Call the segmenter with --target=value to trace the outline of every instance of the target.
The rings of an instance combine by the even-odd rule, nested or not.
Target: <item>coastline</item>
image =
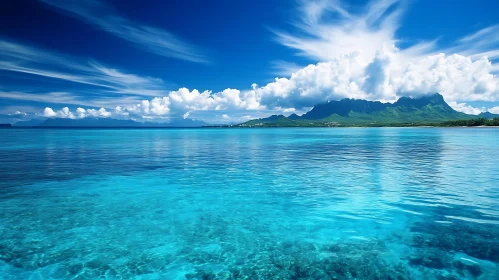
[[[427,125],[423,125],[421,126],[330,126],[332,127],[324,126],[213,126],[191,127],[108,127],[104,126],[80,127],[44,126],[20,126],[0,127],[0,129],[14,129],[32,129],[36,130],[49,129],[61,130],[86,129],[90,130],[92,129],[127,130],[146,130],[150,129],[159,130],[165,129],[178,130],[210,129],[268,129],[297,128],[301,128],[305,129],[310,128],[323,128],[327,129],[344,128],[360,128],[358,129],[367,128],[499,128],[499,126],[449,126]]]

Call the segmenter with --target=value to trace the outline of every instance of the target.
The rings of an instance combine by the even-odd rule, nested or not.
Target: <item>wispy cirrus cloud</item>
[[[281,76],[288,76],[297,71],[303,68],[303,66],[299,66],[299,65],[293,62],[286,61],[282,60],[276,60],[271,62],[272,73]]]
[[[52,92],[36,94],[30,93],[10,91],[4,91],[0,93],[0,98],[21,100],[39,102],[49,103],[72,104],[78,104],[85,103],[85,101],[78,99],[78,96],[74,96],[73,94],[65,92]]]
[[[122,106],[132,106],[142,101],[145,97],[133,96],[108,96],[90,97],[83,93],[71,91],[28,92],[16,91],[0,91],[0,99],[6,99],[17,100],[47,104],[79,105],[98,108],[104,107],[105,108],[115,108],[118,104]],[[17,110],[24,112],[33,112],[34,107],[28,107],[20,105],[22,106],[11,106],[8,108],[1,108],[0,111],[10,112],[11,113]],[[31,109],[22,109],[25,107]]]
[[[152,53],[162,56],[200,63],[208,63],[209,60],[203,52],[197,47],[190,44],[169,32],[162,29],[141,24],[132,20],[128,19],[121,15],[110,5],[102,1],[97,0],[77,1],[53,0],[39,0],[65,13],[78,18],[85,22],[124,40],[132,43],[138,47]]]
[[[32,47],[9,41],[0,39],[0,48],[2,51],[0,54],[0,70],[22,73],[40,76],[45,78],[62,80],[94,87],[92,93],[97,94],[101,93],[108,94],[126,94],[142,96],[157,96],[165,93],[165,89],[168,85],[162,79],[121,72],[117,69],[108,67],[94,60],[86,61],[82,59],[44,50],[39,48]]]
[[[479,30],[474,33],[466,35],[462,37],[454,42],[453,47],[442,50],[443,52],[450,53],[457,53],[468,56],[472,58],[477,59],[481,57],[486,56],[490,59],[495,59],[499,58],[499,38],[497,35],[499,32],[499,25],[495,25],[486,27]]]
[[[283,45],[298,51],[298,54],[320,62],[330,61],[342,55],[355,53],[365,62],[372,61],[380,49],[388,45],[398,46],[401,41],[408,43],[407,47],[399,48],[399,52],[409,62],[417,60],[422,57],[441,53],[450,54],[459,54],[476,59],[486,56],[490,59],[495,59],[499,57],[498,49],[499,45],[499,25],[489,26],[457,39],[452,43],[452,47],[439,48],[439,38],[427,41],[419,41],[412,44],[405,39],[397,37],[396,32],[402,27],[401,20],[409,6],[407,0],[387,0],[371,1],[359,9],[351,9],[351,6],[340,0],[313,0],[309,1],[300,1],[298,6],[299,16],[292,23],[293,28],[291,32],[275,29],[270,30],[276,35],[276,40]]]
[[[114,108],[118,104],[124,105],[129,104],[134,104],[143,100],[139,97],[132,96],[118,97],[105,96],[97,98],[89,98],[87,96],[73,92],[56,91],[48,92],[31,92],[9,91],[0,91],[0,98],[41,103],[73,105],[80,105],[94,107]],[[15,106],[20,110],[26,112],[26,110],[21,109],[24,106]],[[14,109],[10,109],[9,112],[15,111]],[[27,110],[32,111],[34,110]]]
[[[319,0],[321,1],[300,1],[298,6],[299,16],[292,22],[293,30],[289,32],[276,29],[272,29],[276,36],[276,40],[283,45],[296,50],[301,55],[321,62],[330,61],[342,55],[357,52],[363,59],[368,60],[373,57],[378,49],[387,44],[392,44],[396,43],[395,32],[399,26],[398,19],[403,11],[403,6],[396,0],[390,0],[372,1],[364,7],[361,13],[352,13],[339,1]]]

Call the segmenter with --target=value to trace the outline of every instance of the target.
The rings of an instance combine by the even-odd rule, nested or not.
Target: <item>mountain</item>
[[[120,120],[108,118],[90,118],[85,118],[79,119],[57,118],[49,118],[41,121],[41,123],[27,121],[20,124],[16,123],[15,126],[51,127],[138,127],[136,128],[143,127],[200,127],[208,124],[204,122],[190,119],[173,119],[170,123],[138,122],[131,120]]]
[[[332,101],[314,106],[310,111],[300,116],[293,114],[288,117],[274,115],[268,118],[252,120],[242,124],[239,126],[338,126],[391,125],[422,123],[432,123],[453,120],[470,119],[477,116],[469,115],[456,111],[446,103],[442,95],[436,94],[428,95],[417,98],[402,97],[394,103],[384,103],[377,101],[372,101],[353,99],[344,99],[337,101]]]
[[[387,103],[382,103],[378,101],[373,102],[371,101],[351,99],[343,99],[339,101],[331,101],[327,103],[323,104],[316,105],[312,110],[303,115],[300,119],[314,120],[318,120],[326,118],[334,114],[343,117],[348,117],[350,112],[355,112],[360,113],[369,114],[373,112],[380,111],[387,108]]]
[[[288,119],[293,120],[301,119],[299,118],[301,117],[294,113],[292,114],[289,116],[288,115]]]
[[[177,118],[168,123],[158,123],[156,124],[160,126],[177,127],[201,127],[209,124],[207,123],[199,120],[195,120],[187,118]],[[154,123],[146,123],[150,125]]]
[[[28,127],[37,126],[44,122],[47,119],[30,119],[32,120],[23,121],[19,121],[14,123],[13,126],[16,127]]]
[[[278,126],[296,126],[294,121],[283,115],[272,115],[272,116],[255,120],[251,120],[241,125],[247,124],[249,125],[258,124],[256,123],[270,126],[274,126],[274,124],[278,124]]]
[[[129,120],[121,120],[105,118],[84,118],[80,119],[58,118],[49,118],[37,126],[46,127],[137,127],[141,125],[135,121]]]
[[[499,114],[495,114],[488,112],[483,112],[479,114],[478,117],[484,118],[488,119],[499,118]]]

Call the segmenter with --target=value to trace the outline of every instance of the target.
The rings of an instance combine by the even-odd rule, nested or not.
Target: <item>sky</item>
[[[232,1],[228,0],[208,1],[130,1],[108,0],[69,1],[61,0],[17,0],[0,3],[0,122],[13,122],[45,117],[76,118],[96,117],[161,122],[168,122],[178,118],[191,118],[213,123],[234,123],[275,114],[302,114],[317,104],[344,98],[351,98],[392,102],[403,96],[415,97],[439,92],[454,109],[471,114],[487,111],[499,114],[499,9],[499,0],[388,0],[370,1],[360,0],[300,1],[282,0]]]

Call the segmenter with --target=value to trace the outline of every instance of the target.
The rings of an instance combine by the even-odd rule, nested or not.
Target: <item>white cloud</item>
[[[49,107],[46,107],[44,110],[43,115],[44,117],[53,118],[53,117],[60,118],[68,118],[73,119],[75,118],[74,114],[70,111],[68,107],[65,107],[60,110],[56,111]]]
[[[273,30],[281,44],[299,51],[299,54],[320,61],[330,61],[346,54],[357,52],[362,62],[366,63],[374,57],[378,49],[382,48],[386,44],[392,44],[396,43],[395,32],[398,28],[398,18],[402,12],[396,0],[382,0],[380,1],[373,1],[359,14],[350,13],[339,1],[303,1],[299,9],[301,16],[298,21],[293,22],[293,26],[298,29],[291,32]],[[328,20],[334,18],[334,23]]]
[[[71,118],[69,119],[82,118],[90,117],[99,118],[105,118],[112,117],[119,118],[119,116],[124,114],[120,111],[120,107],[116,108],[114,113],[108,111],[104,108],[97,109],[86,109],[79,107],[75,110],[75,115],[67,106],[55,112],[51,107],[46,107],[43,112],[43,117],[54,118]]]
[[[85,118],[87,115],[86,110],[80,107],[79,106],[76,110],[77,116],[79,118]]]
[[[468,114],[475,115],[477,115],[483,112],[485,112],[488,110],[487,109],[483,107],[481,108],[477,108],[472,106],[465,103],[458,103],[454,101],[450,102],[447,103],[454,109],[454,110]]]
[[[55,117],[57,114],[53,111],[54,110],[48,107],[47,107],[44,109],[43,116],[48,117]]]
[[[309,107],[328,100],[334,100],[347,97],[360,98],[367,98],[368,96],[360,88],[364,80],[363,69],[360,64],[358,55],[353,54],[340,57],[328,62],[312,64],[292,74],[290,78],[276,78],[275,81],[264,86],[253,90],[256,96],[255,99],[268,108],[300,108]]]
[[[495,106],[497,107],[489,108],[488,110],[489,112],[495,114],[499,114],[499,106]]]
[[[261,108],[260,104],[256,98],[256,93],[253,91],[242,92],[238,90],[229,88],[213,94],[210,90],[201,92],[196,89],[190,90],[186,88],[181,88],[175,91],[170,91],[166,96],[153,98],[152,100],[142,100],[141,102],[123,107],[122,109],[133,115],[140,116],[155,117],[169,115],[176,117],[180,116],[187,117],[190,112],[214,110],[214,111],[227,110],[249,110]]]
[[[134,22],[118,14],[113,7],[103,2],[97,0],[89,1],[42,0],[41,1],[59,9],[65,13],[68,13],[102,30],[110,33],[122,39],[130,42],[147,51],[158,55],[196,62],[206,63],[207,59],[198,48],[191,45],[174,35],[164,30]]]
[[[105,108],[100,108],[99,110],[93,109],[86,109],[86,110],[80,107],[79,106],[76,110],[77,116],[79,118],[91,117],[106,118],[111,117],[112,113],[107,111]]]
[[[170,106],[170,101],[169,97],[157,97],[150,100],[142,100],[140,103],[127,106],[124,106],[122,110],[125,110],[130,113],[137,115],[149,116],[153,115],[158,116],[165,115],[170,112],[169,104]]]
[[[429,56],[418,61],[410,64],[404,70],[401,75],[397,76],[392,80],[399,92],[418,92],[422,93],[433,92],[441,92],[448,101],[463,100],[469,101],[478,100],[496,101],[499,96],[499,86],[497,77],[491,73],[491,62],[486,58],[473,61],[468,57],[456,54],[452,55],[438,54],[439,55]]]

